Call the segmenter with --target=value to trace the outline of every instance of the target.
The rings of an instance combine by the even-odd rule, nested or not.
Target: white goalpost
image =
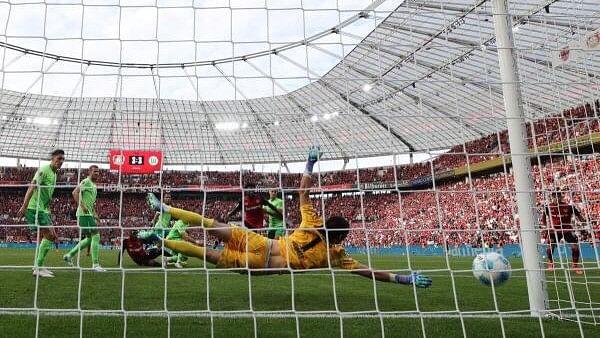
[[[300,337],[309,335],[402,337],[533,336],[597,336],[600,320],[600,80],[600,6],[593,0],[301,0],[121,1],[71,0],[11,1],[0,2],[0,329],[16,336],[199,336]],[[309,199],[323,225],[332,216],[342,216],[349,224],[349,233],[338,247],[330,242],[332,232],[322,231],[326,265],[311,250],[322,245],[317,239],[298,246],[288,238],[314,233],[304,228],[313,212],[300,205],[302,175],[310,175]],[[208,227],[206,219],[252,230],[269,239],[264,251],[246,233],[244,242],[246,266],[224,266],[225,256],[238,238]],[[93,242],[81,219],[84,194],[90,199],[100,242],[67,257],[78,242]],[[164,204],[203,215],[202,225],[180,222],[164,207],[153,211],[146,199],[153,192]],[[503,279],[482,280],[474,271],[476,256],[498,253],[507,270],[485,261],[485,271],[504,275]],[[197,258],[166,247],[164,239],[193,243],[202,254]],[[305,168],[310,149],[319,145],[321,154],[312,171]],[[358,275],[354,260],[374,271],[369,279]],[[265,268],[248,268],[254,255],[265,256]],[[64,149],[65,164],[57,168],[51,152]],[[268,267],[273,256],[287,261],[287,269]],[[93,190],[81,184],[99,166]],[[291,268],[292,253],[300,256],[304,268]],[[417,276],[429,276],[433,285],[418,285]],[[163,241],[151,242],[142,236],[153,231]],[[391,275],[390,281],[377,280],[378,273]],[[283,205],[275,214],[269,205]],[[278,257],[274,247],[288,254]],[[333,256],[343,249],[343,260]],[[220,264],[210,263],[217,254]]]

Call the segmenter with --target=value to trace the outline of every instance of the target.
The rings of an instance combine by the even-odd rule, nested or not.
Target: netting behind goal
[[[534,0],[222,1],[121,1],[109,2],[87,1],[0,2],[1,89],[0,94],[0,327],[16,336],[295,336],[554,336],[596,336],[600,319],[600,160],[597,147],[600,141],[600,12],[592,0]],[[241,227],[248,226],[250,209],[244,198],[282,199],[283,230],[275,232],[265,215],[259,234],[286,237],[297,231],[301,220],[299,194],[308,149],[317,144],[323,153],[314,170],[310,200],[323,223],[334,214],[348,219],[350,230],[342,245],[348,255],[371,269],[400,275],[423,274],[433,279],[430,289],[369,279],[333,264],[281,269],[216,266],[204,258],[185,257],[155,244],[139,245],[146,256],[136,263],[124,249],[124,241],[133,240],[140,231],[153,230],[162,237],[172,234],[212,252],[222,252],[226,244],[209,228],[193,224],[179,232],[167,212],[154,212],[145,202],[150,191],[167,204]],[[62,257],[79,242],[92,241],[77,215],[77,189],[93,164],[100,166],[95,209],[100,240],[99,261],[104,273],[91,263],[96,252],[78,251],[70,267]],[[475,256],[496,251],[509,260],[511,276],[504,284],[485,285],[472,275]],[[54,190],[49,209],[52,226],[44,225],[38,209],[24,219],[19,212],[29,187]],[[56,185],[42,186],[33,178],[55,148],[65,150],[66,163],[57,171]],[[56,236],[42,268],[34,259],[43,249],[44,231],[32,232],[30,222],[39,229],[54,229]],[[120,165],[149,173],[111,170]],[[168,229],[155,230],[157,222]]]

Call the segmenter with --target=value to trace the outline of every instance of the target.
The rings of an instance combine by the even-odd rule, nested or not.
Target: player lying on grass
[[[163,204],[152,194],[148,194],[148,204],[153,210],[170,213],[173,218],[182,220],[191,225],[202,226],[225,243],[224,250],[210,249],[183,241],[162,240],[155,234],[148,232],[138,234],[139,238],[145,241],[159,244],[163,242],[164,246],[188,256],[204,259],[222,268],[259,269],[269,268],[268,272],[275,273],[318,268],[337,267],[349,270],[353,273],[380,281],[411,285],[423,288],[431,287],[432,282],[430,278],[416,273],[403,275],[382,271],[373,270],[351,258],[345,251],[341,244],[349,232],[349,222],[341,216],[332,216],[323,223],[317,214],[309,198],[309,191],[312,185],[313,168],[320,155],[318,148],[312,148],[309,153],[305,171],[300,184],[300,208],[302,220],[298,229],[278,240],[273,240],[243,228],[222,223],[193,212],[180,209]]]
[[[121,250],[118,256],[117,265],[121,265],[120,264],[122,257],[122,253],[126,251],[130,257],[136,264],[141,266],[156,267],[161,267],[161,263],[154,260],[161,255],[161,251],[154,250],[150,251],[145,248],[145,244],[135,236],[138,234],[134,233],[128,238],[124,238]]]

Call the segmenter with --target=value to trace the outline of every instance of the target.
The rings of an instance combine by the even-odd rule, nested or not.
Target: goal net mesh
[[[239,1],[49,0],[0,2],[0,196],[0,325],[6,333],[13,326],[21,336],[76,335],[243,336],[474,336],[486,330],[502,337],[520,334],[594,336],[600,319],[600,161],[597,150],[600,139],[600,8],[594,0],[517,0]],[[151,229],[167,214],[153,212],[144,201],[148,192],[177,207],[241,226],[247,222],[246,205],[231,213],[245,196],[274,194],[283,201],[284,236],[291,234],[301,222],[298,193],[308,149],[317,144],[324,154],[316,165],[310,197],[319,217],[344,216],[352,229],[343,244],[347,253],[370,269],[406,275],[418,272],[434,280],[431,289],[376,281],[330,265],[306,270],[222,269],[201,258],[170,256],[169,250],[147,245],[144,250],[158,252],[155,266],[139,266],[122,250],[124,241],[138,231]],[[54,149],[64,149],[67,163],[59,170],[49,211],[57,238],[44,263],[55,277],[32,276],[43,232],[32,232],[19,212],[28,187],[49,188],[32,179]],[[85,249],[73,257],[74,266],[66,266],[62,256],[87,237],[76,214],[78,195],[71,193],[87,175],[91,164],[100,165],[95,208],[100,236],[99,262],[106,272],[95,272]],[[500,252],[511,262],[511,276],[505,285],[484,285],[473,276],[472,259],[483,252]],[[162,154],[162,165],[148,174],[131,174],[109,168],[109,152],[153,151]],[[209,229],[193,225],[185,231],[192,241],[215,250],[224,250]],[[144,157],[127,164],[152,164]],[[270,231],[267,216],[261,234]]]

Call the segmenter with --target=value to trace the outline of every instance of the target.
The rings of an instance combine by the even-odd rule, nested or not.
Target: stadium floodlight
[[[35,124],[44,125],[49,125],[53,124],[53,120],[51,118],[45,117],[36,117],[31,121]]]
[[[215,125],[215,129],[220,130],[226,131],[230,131],[240,129],[240,123],[238,122],[216,122]]]

